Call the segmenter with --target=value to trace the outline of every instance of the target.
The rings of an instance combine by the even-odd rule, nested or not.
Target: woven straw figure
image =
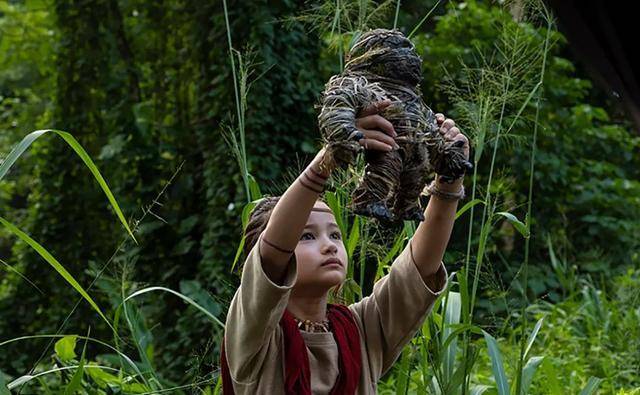
[[[423,210],[420,206],[419,196],[431,172],[435,171],[450,181],[463,175],[473,165],[465,159],[461,146],[455,146],[441,135],[433,112],[422,100],[419,85],[422,79],[421,60],[410,40],[397,30],[376,29],[365,33],[360,37],[346,57],[345,70],[339,75],[333,76],[326,85],[321,101],[321,110],[318,118],[319,126],[327,152],[324,163],[344,168],[355,163],[356,154],[364,149],[366,165],[364,174],[354,193],[350,209],[358,214],[376,218],[384,222],[407,220],[424,220]],[[356,115],[369,104],[389,98],[393,103],[379,113],[393,125],[398,136],[394,139],[401,149],[390,151],[365,150],[358,142],[362,135],[356,128]]]

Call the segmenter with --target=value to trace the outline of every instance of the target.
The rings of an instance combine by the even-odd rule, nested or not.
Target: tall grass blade
[[[543,322],[543,318],[539,319],[541,320],[538,320],[531,333],[529,336],[523,356],[523,359],[527,360],[527,356],[534,342],[536,337],[540,330]]]
[[[501,353],[496,342],[495,338],[485,331],[483,330],[483,335],[484,335],[492,365],[492,369],[496,383],[498,395],[510,395],[509,383],[506,376],[502,359]]]
[[[436,3],[429,11],[420,21],[409,34],[409,35],[406,37],[411,38],[413,35],[422,25],[428,18],[431,14],[437,7],[442,1],[443,0],[438,0]]]
[[[237,248],[233,263],[230,270],[232,273],[236,265],[242,254],[246,240],[246,238],[244,234],[243,235],[240,242],[238,247]]]
[[[409,385],[410,371],[410,367],[411,353],[409,348],[405,348],[401,355],[401,357],[398,366],[398,371],[396,385],[396,395],[404,395],[408,393]]]
[[[103,190],[119,219],[133,240],[138,243],[126,220],[120,208],[106,182],[92,160],[81,145],[70,133],[58,130],[47,129],[35,131],[26,136],[7,156],[0,166],[0,182],[15,162],[33,142],[41,136],[49,132],[56,134],[63,138],[82,160],[89,169],[100,186]]]
[[[25,242],[53,267],[64,279],[66,281],[87,301],[107,324],[112,328],[111,324],[98,306],[79,283],[75,279],[47,250],[34,240],[11,223],[0,216],[0,223]]]
[[[480,203],[484,204],[484,201],[480,199],[473,199],[465,204],[465,205],[456,212],[455,218],[456,220],[468,210],[474,206]]]
[[[128,301],[132,299],[147,293],[160,291],[169,293],[178,297],[189,304],[193,306],[205,314],[209,318],[214,322],[224,328],[225,325],[221,321],[205,308],[200,305],[192,299],[178,292],[171,289],[159,286],[155,286],[153,287],[148,287],[137,291],[128,296],[123,300],[122,304],[124,304]]]
[[[144,375],[143,378],[150,387],[155,390],[162,389],[156,370],[153,365],[153,338],[151,333],[145,324],[144,319],[138,310],[134,307],[129,306],[123,302],[123,309],[126,321],[129,327],[132,337],[133,342],[138,352],[141,362],[141,366],[144,372],[150,376],[148,380]]]
[[[39,293],[44,295],[44,292],[25,276],[17,270],[7,263],[4,260],[0,259],[0,264],[1,264],[8,269],[7,270],[11,271],[15,273],[24,280],[26,281],[38,291]]]
[[[263,198],[260,197],[255,200],[249,202],[244,205],[241,216],[243,232],[241,240],[237,248],[235,256],[230,270],[232,273],[236,265],[242,254],[246,240],[244,233],[250,217],[251,213],[256,206]],[[251,186],[250,189],[251,193],[260,193],[259,187],[254,178],[251,175],[250,178],[255,184],[255,188]]]

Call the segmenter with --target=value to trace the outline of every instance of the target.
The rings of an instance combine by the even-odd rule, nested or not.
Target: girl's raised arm
[[[439,269],[442,260],[453,229],[458,202],[457,200],[442,199],[436,195],[432,195],[425,211],[425,219],[418,227],[411,241],[412,245],[413,256],[422,277],[427,285],[433,286],[435,281],[435,274]],[[467,160],[469,156],[469,142],[466,136],[462,134],[452,119],[446,119],[443,114],[439,113],[435,115],[440,128],[440,132],[449,140],[462,144]],[[438,175],[435,182],[436,189],[446,193],[457,194],[464,191],[462,178],[456,180],[451,184],[443,183]]]
[[[275,284],[281,284],[291,256],[299,240],[310,213],[330,174],[330,169],[322,171],[319,165],[326,150],[322,148],[313,160],[290,186],[280,198],[274,208],[260,242],[259,250],[263,261],[263,270]]]
[[[291,185],[281,197],[274,208],[260,243],[260,252],[264,263],[263,268],[265,272],[274,283],[280,284],[285,274],[288,262],[298,242],[310,213],[322,189],[332,170],[321,171],[321,165],[325,152],[324,147],[297,179]],[[392,104],[390,100],[384,100],[372,104],[361,111],[356,119],[356,126],[362,133],[362,139],[357,143],[374,150],[389,151],[397,147],[394,138],[396,134],[391,123],[377,113]]]

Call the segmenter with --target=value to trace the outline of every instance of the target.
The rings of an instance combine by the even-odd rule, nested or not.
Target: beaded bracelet
[[[454,192],[444,191],[438,188],[435,178],[428,186],[424,188],[423,194],[428,196],[433,195],[444,200],[454,201],[464,199],[465,195],[465,190],[462,184],[458,192]]]

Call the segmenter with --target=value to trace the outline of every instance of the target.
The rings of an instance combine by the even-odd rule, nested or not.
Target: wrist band
[[[309,176],[308,175],[306,172],[303,172],[303,176],[305,177],[307,181],[311,182],[311,183],[316,185],[321,188],[325,187],[324,186],[324,182],[320,182],[316,180],[315,180]]]
[[[308,189],[309,189],[319,194],[323,192],[323,191],[321,188],[320,190],[313,187],[305,183],[302,178],[298,177],[297,179],[302,185]]]
[[[275,245],[267,240],[263,234],[262,238],[262,242],[263,241],[268,245],[277,250],[284,253],[288,253],[289,254],[294,253],[294,250],[289,250],[283,249]]]
[[[329,177],[321,174],[315,170],[314,170],[312,166],[309,166],[309,170],[316,176],[326,181]]]
[[[428,195],[428,196],[433,195],[444,200],[455,201],[463,199],[465,196],[465,190],[462,184],[458,192],[452,192],[444,191],[438,188],[437,184],[435,179],[424,189],[423,194]]]

